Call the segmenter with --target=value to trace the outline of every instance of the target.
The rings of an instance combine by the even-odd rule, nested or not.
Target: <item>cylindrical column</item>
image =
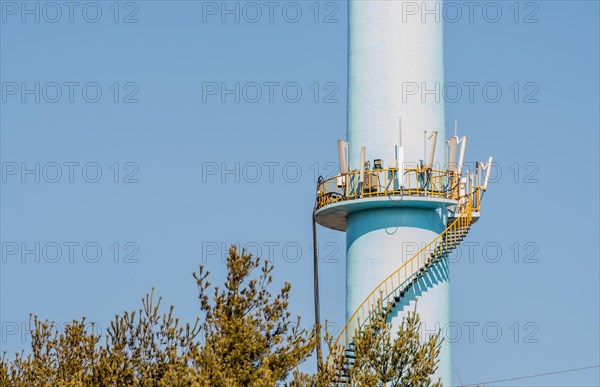
[[[446,161],[443,94],[443,25],[440,19],[442,2],[384,1],[349,0],[349,56],[348,113],[349,170],[360,170],[360,148],[366,147],[366,160],[383,159],[384,167],[389,167],[395,158],[395,146],[402,142],[406,163],[417,166],[421,160],[426,161],[424,151],[424,131],[438,131],[434,169],[442,169]],[[446,227],[445,209],[397,208],[369,209],[349,215],[347,221],[347,293],[346,312],[349,317],[370,292],[386,277],[402,265],[404,260],[410,258],[410,250],[415,252],[438,236]],[[391,317],[394,331],[418,298],[417,310],[421,316],[424,328],[428,331],[446,327],[449,319],[447,262],[441,262],[429,271],[404,298]],[[444,342],[438,372],[445,386],[451,384],[449,344]],[[402,137],[400,141],[399,125],[400,117],[402,121]]]
[[[394,147],[399,141],[399,119],[402,118],[402,144],[405,150],[405,161],[415,164],[424,159],[424,131],[438,131],[435,161],[443,165],[445,161],[445,143],[443,89],[443,20],[438,20],[441,13],[441,2],[349,0],[348,131],[350,168],[359,170],[360,146],[366,146],[367,160],[383,159],[386,167],[395,158]],[[439,10],[436,20],[435,8]]]

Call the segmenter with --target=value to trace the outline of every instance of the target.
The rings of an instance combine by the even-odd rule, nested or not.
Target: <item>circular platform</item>
[[[316,211],[316,219],[317,223],[325,227],[340,231],[346,231],[347,221],[348,215],[356,212],[373,209],[394,208],[422,208],[435,209],[455,205],[459,202],[456,200],[442,198],[421,196],[395,196],[381,196],[339,201],[325,206]]]

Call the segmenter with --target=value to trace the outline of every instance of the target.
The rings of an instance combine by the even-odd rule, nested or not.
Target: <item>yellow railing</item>
[[[449,171],[433,170],[428,170],[421,168],[406,168],[402,174],[398,168],[365,170],[362,183],[360,179],[360,171],[353,171],[324,180],[318,185],[317,209],[336,202],[341,201],[379,196],[405,195],[418,196],[424,196],[457,200],[459,196],[459,177],[454,173]]]
[[[394,302],[396,297],[415,279],[419,277],[431,265],[455,248],[466,235],[473,219],[473,212],[478,212],[482,189],[478,186],[473,186],[470,194],[460,199],[454,214],[455,220],[439,235],[381,282],[366,298],[353,313],[337,338],[335,348],[340,351],[347,349],[355,336],[368,321],[377,308],[380,299],[384,308]]]

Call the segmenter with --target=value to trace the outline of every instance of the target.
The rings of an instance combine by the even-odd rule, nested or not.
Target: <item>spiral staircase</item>
[[[375,313],[379,313],[383,310],[386,318],[403,299],[407,293],[419,280],[426,275],[431,267],[445,258],[456,248],[467,235],[471,226],[478,220],[481,195],[483,190],[481,186],[471,186],[468,194],[458,197],[458,204],[449,212],[447,228],[428,244],[410,258],[375,287],[350,317],[337,339],[333,348],[343,353],[344,363],[338,373],[337,384],[347,384],[349,380],[348,370],[352,365],[355,359],[354,346],[354,339],[361,331],[364,326],[370,322]],[[334,357],[335,353],[331,353],[329,357],[330,362]]]

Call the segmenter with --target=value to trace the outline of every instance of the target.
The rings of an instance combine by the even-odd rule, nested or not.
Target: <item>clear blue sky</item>
[[[62,323],[84,315],[104,328],[115,313],[140,306],[140,297],[152,288],[187,321],[199,311],[192,274],[206,251],[206,263],[217,279],[223,277],[222,246],[230,242],[260,246],[263,256],[273,254],[277,284],[288,280],[293,286],[291,309],[309,324],[313,321],[312,290],[311,214],[317,174],[329,175],[337,158],[335,141],[345,136],[347,29],[346,2],[274,2],[273,8],[257,3],[226,2],[234,14],[225,13],[221,2],[159,1],[78,3],[71,8],[30,1],[25,11],[21,2],[0,2],[1,149],[2,173],[1,208],[1,350],[14,353],[29,344],[25,329],[30,312]],[[471,242],[451,264],[451,321],[446,336],[453,341],[454,382],[474,383],[600,364],[598,207],[599,123],[599,9],[597,1],[519,2],[477,3],[470,20],[468,5],[456,3],[463,13],[445,9],[445,80],[461,85],[462,96],[447,95],[446,118],[448,130],[459,119],[460,134],[470,136],[467,160],[484,160],[492,153],[500,169],[484,199],[483,215],[465,242]],[[344,325],[344,234],[320,228],[321,255],[322,315],[336,324]],[[545,386],[600,385],[599,369],[499,384]],[[478,82],[471,103],[468,83]],[[495,104],[493,91],[499,88],[503,94]]]

